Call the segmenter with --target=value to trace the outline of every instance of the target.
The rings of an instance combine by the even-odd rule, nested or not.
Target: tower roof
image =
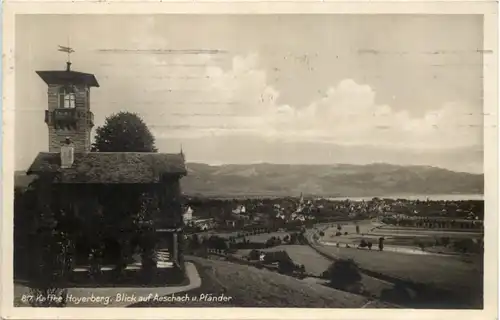
[[[43,81],[49,85],[52,84],[66,84],[70,83],[76,85],[83,84],[92,87],[99,87],[97,80],[93,74],[86,73],[75,71],[69,70],[70,63],[68,63],[68,68],[65,70],[43,71],[35,71],[41,77]]]

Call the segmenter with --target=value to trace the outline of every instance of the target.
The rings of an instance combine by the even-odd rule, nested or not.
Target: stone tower
[[[94,125],[93,114],[90,109],[90,87],[99,87],[98,82],[93,74],[71,71],[71,63],[67,62],[66,70],[50,71],[38,71],[36,72],[48,86],[48,108],[45,112],[45,123],[47,124],[49,132],[49,152],[60,152],[61,146],[67,138],[71,139],[75,152],[90,152],[91,142],[91,131]]]

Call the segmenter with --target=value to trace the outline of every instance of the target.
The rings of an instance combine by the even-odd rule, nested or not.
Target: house
[[[188,206],[188,207],[184,213],[183,216],[183,220],[185,225],[189,225],[193,219],[193,212],[194,212],[190,206]]]
[[[204,219],[193,217],[191,224],[195,227],[199,228],[200,230],[205,231],[215,228],[216,225],[215,220],[216,219],[210,218],[204,218]]]
[[[107,208],[110,204],[106,194],[110,189],[122,193],[125,205],[139,194],[156,199],[155,206],[151,211],[154,224],[156,247],[168,249],[173,263],[176,267],[183,268],[183,260],[179,242],[182,237],[183,228],[181,198],[180,179],[187,174],[183,153],[173,154],[138,152],[91,152],[91,132],[94,125],[94,117],[90,107],[90,89],[99,85],[94,75],[71,70],[71,63],[67,62],[66,70],[44,71],[36,71],[48,87],[48,108],[45,112],[45,122],[48,128],[49,141],[48,152],[39,152],[26,174],[37,176],[43,185],[39,191],[38,206],[42,212],[48,210],[56,202],[58,207],[62,208],[70,215],[88,217]],[[133,210],[124,205],[120,210]]]
[[[225,220],[226,226],[233,228],[235,228],[237,226],[238,222],[238,220],[234,220],[230,219],[232,220]]]

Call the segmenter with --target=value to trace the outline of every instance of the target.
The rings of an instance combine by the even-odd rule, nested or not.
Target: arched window
[[[65,86],[60,89],[59,94],[59,108],[75,108],[75,104],[76,96],[74,88],[67,86]]]

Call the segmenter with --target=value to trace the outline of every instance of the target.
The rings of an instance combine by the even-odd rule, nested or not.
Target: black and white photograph
[[[496,196],[487,198],[488,181],[497,183],[496,176],[488,177],[485,152],[497,124],[497,106],[485,99],[486,64],[497,49],[485,45],[485,19],[483,14],[311,14],[307,13],[183,14],[80,14],[76,13],[15,15],[13,84],[12,113],[12,265],[12,308],[224,308],[401,309],[484,310],[487,281],[485,249],[498,251],[495,243],[486,244],[485,233],[496,232]]]

